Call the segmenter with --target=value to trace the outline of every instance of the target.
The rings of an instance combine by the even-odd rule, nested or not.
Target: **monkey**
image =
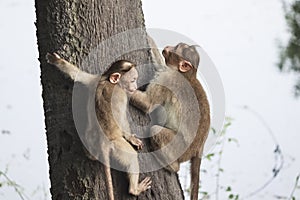
[[[63,72],[69,76],[73,80],[79,81],[85,84],[88,84],[93,81],[99,81],[96,83],[95,106],[96,118],[101,128],[103,133],[106,137],[100,137],[101,141],[95,141],[95,139],[91,138],[98,148],[96,151],[102,150],[101,155],[97,155],[95,157],[102,156],[104,161],[105,174],[108,187],[108,195],[110,200],[114,200],[112,181],[110,169],[109,157],[110,153],[114,159],[123,167],[126,168],[129,179],[129,193],[133,195],[138,196],[141,192],[145,191],[151,187],[151,181],[150,177],[147,177],[138,184],[139,174],[139,169],[137,153],[132,145],[137,147],[137,149],[141,149],[143,145],[142,141],[133,134],[131,135],[126,113],[128,98],[137,88],[137,82],[138,74],[135,63],[125,60],[119,60],[113,63],[101,76],[90,74],[81,70],[74,65],[61,58],[56,53],[50,54],[49,52],[46,56],[47,62],[58,67]],[[93,155],[88,157],[92,159],[95,159]],[[94,126],[93,124],[88,126]]]
[[[155,150],[162,150],[154,156],[164,165],[166,169],[172,172],[179,172],[180,163],[191,160],[191,200],[198,200],[198,195],[199,181],[200,177],[199,175],[202,155],[205,141],[207,139],[210,126],[210,108],[206,93],[203,87],[196,76],[197,70],[200,60],[200,56],[195,47],[196,46],[180,43],[175,46],[168,46],[163,49],[162,54],[165,60],[166,69],[162,72],[159,71],[154,79],[149,84],[144,92],[137,90],[130,98],[130,103],[145,113],[152,113],[158,106],[162,106],[164,110],[165,118],[164,124],[160,124],[152,125],[150,129],[150,140]],[[180,155],[176,156],[180,148],[182,149]],[[194,92],[194,97],[190,94]],[[190,88],[189,92],[184,92],[189,89]]]

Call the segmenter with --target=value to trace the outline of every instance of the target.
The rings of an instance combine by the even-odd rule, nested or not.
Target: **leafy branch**
[[[228,130],[228,129],[232,124],[233,119],[229,117],[226,117],[224,126],[220,134],[220,137],[222,137],[221,141],[216,145],[220,145],[220,149],[217,153],[218,157],[217,164],[216,183],[215,194],[216,200],[220,199],[219,198],[219,195],[220,189],[224,189],[225,188],[220,185],[220,179],[221,173],[225,172],[223,171],[225,170],[221,167],[223,154],[226,142],[236,142],[238,145],[238,140],[234,138],[228,138],[226,134]],[[239,195],[232,192],[232,189],[229,185],[225,190],[228,195],[228,199],[238,200],[239,199]]]
[[[297,175],[296,180],[292,191],[289,198],[291,200],[296,200],[296,199],[294,195],[295,192],[297,187],[300,187],[298,186],[300,174],[298,174],[298,177]]]
[[[273,152],[275,157],[275,159],[274,166],[272,170],[273,176],[268,179],[265,183],[254,191],[245,196],[245,198],[248,198],[253,196],[257,194],[263,190],[274,181],[274,180],[282,169],[284,164],[284,157],[282,152],[281,147],[275,135],[270,127],[263,117],[257,112],[253,109],[248,106],[243,106],[243,110],[244,109],[252,113],[262,124],[266,129],[271,137],[275,145],[275,148]]]
[[[217,168],[214,176],[215,178],[215,190],[212,194],[206,191],[200,191],[199,194],[201,195],[201,199],[211,199],[214,195],[216,200],[219,200],[220,192],[222,189],[227,195],[228,199],[237,200],[239,199],[239,195],[234,193],[231,186],[227,186],[227,187],[221,185],[220,182],[220,178],[222,173],[224,173],[224,169],[222,167],[222,159],[225,146],[226,143],[236,143],[238,146],[238,140],[235,138],[228,137],[226,133],[227,133],[228,129],[232,124],[233,119],[229,117],[225,117],[225,123],[222,130],[218,135],[219,138],[216,144],[216,149],[212,152],[207,155],[203,158],[209,161],[214,161]],[[218,133],[212,128],[213,133],[216,134]],[[206,170],[202,170],[202,172],[206,173],[207,171]]]
[[[4,172],[0,170],[0,179],[2,176],[5,180],[4,182],[0,182],[0,188],[4,186],[5,185],[9,186],[7,187],[12,187],[18,195],[20,198],[20,199],[24,200],[28,200],[29,198],[24,194],[23,189],[23,188],[14,181],[10,179],[7,175],[7,172]]]

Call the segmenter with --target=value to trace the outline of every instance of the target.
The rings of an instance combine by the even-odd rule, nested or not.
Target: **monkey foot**
[[[138,184],[137,189],[130,189],[129,193],[133,195],[138,196],[141,192],[146,191],[146,190],[151,188],[151,184],[152,182],[150,177],[146,177],[145,179]]]

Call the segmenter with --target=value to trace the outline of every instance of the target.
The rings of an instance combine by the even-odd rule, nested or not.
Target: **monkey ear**
[[[188,61],[184,60],[183,60],[179,62],[179,71],[184,73],[185,72],[186,72],[193,68],[192,64]]]
[[[114,84],[118,83],[121,77],[121,74],[116,72],[116,73],[111,74],[109,78],[109,81]]]

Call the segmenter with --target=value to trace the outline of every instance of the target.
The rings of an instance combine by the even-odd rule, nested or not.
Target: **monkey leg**
[[[180,141],[174,141],[174,144],[170,144],[175,137],[176,136],[176,132],[170,129],[161,126],[155,125],[151,127],[150,132],[151,137],[152,135],[151,143],[154,148],[155,152],[155,155],[159,162],[168,170],[172,172],[178,172],[179,170],[179,163],[177,160],[178,155],[176,153],[176,148],[179,144],[177,143]],[[165,148],[164,147],[169,144],[171,145]]]
[[[118,138],[112,141],[114,146],[114,147],[112,151],[112,155],[118,162],[121,166],[121,167],[125,167],[126,172],[127,171],[129,179],[129,193],[136,196],[140,194],[142,192],[150,188],[151,182],[150,177],[146,177],[144,180],[139,183],[138,184],[139,174],[139,168],[137,152],[134,149],[124,138]]]

